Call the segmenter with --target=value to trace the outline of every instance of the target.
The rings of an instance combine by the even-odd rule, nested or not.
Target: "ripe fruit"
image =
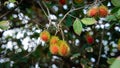
[[[59,46],[57,44],[53,44],[49,46],[51,47],[49,49],[52,54],[57,54],[59,49]]]
[[[88,35],[87,34],[86,39],[87,43],[90,44],[94,43],[94,40],[92,36]]]
[[[50,33],[48,31],[44,30],[44,31],[40,33],[40,37],[43,41],[47,42],[50,38]]]
[[[59,40],[60,39],[56,36],[52,36],[50,40],[50,45],[55,44],[57,44]]]
[[[108,8],[105,6],[103,5],[99,7],[99,16],[102,17],[106,17],[108,14]]]
[[[68,45],[65,41],[61,40],[60,42],[59,40],[59,52],[60,56],[68,56],[70,52],[70,49]]]
[[[97,16],[98,14],[98,7],[96,6],[92,6],[94,7],[91,7],[88,11],[87,15],[91,17]]]
[[[62,6],[63,5],[66,3],[66,0],[59,0],[59,2]]]

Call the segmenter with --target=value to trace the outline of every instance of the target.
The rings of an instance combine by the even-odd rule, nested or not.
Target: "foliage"
[[[78,68],[115,68],[119,67],[120,61],[118,55],[119,57],[120,51],[120,6],[119,2],[120,0],[70,0],[30,0],[32,1],[26,0],[1,0],[0,3],[0,68],[37,68],[69,68],[73,67]],[[92,10],[91,6],[92,7],[93,7],[95,6],[99,7],[98,10],[93,10],[95,12],[92,12],[92,17],[89,10],[93,11]],[[46,33],[40,34],[44,31],[48,31]],[[63,42],[60,43],[61,39]],[[57,43],[58,44],[53,44],[53,43]],[[54,37],[53,39],[51,38]]]

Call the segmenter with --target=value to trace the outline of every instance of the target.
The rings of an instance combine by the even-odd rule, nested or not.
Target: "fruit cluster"
[[[54,36],[50,37],[50,33],[46,30],[44,30],[44,31],[40,33],[40,37],[43,41],[48,42],[49,40],[49,46],[50,44],[49,49],[51,53],[51,54],[63,56],[68,56],[70,53],[70,48],[67,43],[66,41],[62,40],[61,40],[56,36]]]
[[[87,15],[91,17],[96,17],[97,16],[102,17],[106,17],[108,14],[108,8],[106,6],[102,5],[101,6],[97,7],[99,6],[94,6],[89,9]]]

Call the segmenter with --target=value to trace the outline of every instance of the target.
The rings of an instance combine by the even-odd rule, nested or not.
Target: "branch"
[[[104,37],[104,29],[103,29],[101,37],[101,41],[99,46],[100,46],[98,58],[96,65],[96,68],[99,68],[100,59],[102,51],[102,45],[103,47],[102,41]]]
[[[49,18],[50,12],[47,6],[44,1],[42,1],[44,6],[45,6],[47,10],[48,16],[47,15],[49,22],[49,27],[52,23],[52,21],[50,17]],[[47,30],[49,28],[48,26]]]
[[[45,15],[47,18],[48,16],[46,12],[43,8],[40,2],[38,0],[35,2],[37,2],[41,9]]]
[[[61,33],[62,37],[63,41],[64,39],[64,34],[62,28],[60,28]]]
[[[53,55],[58,57],[61,58],[64,62],[64,63],[69,65],[71,67],[75,67],[82,68],[82,65],[80,63],[76,63],[74,62],[70,59],[70,55],[69,57],[65,57],[57,55]]]
[[[11,10],[6,12],[2,15],[1,14],[0,19],[12,12],[21,4],[23,0],[21,0],[19,4]]]

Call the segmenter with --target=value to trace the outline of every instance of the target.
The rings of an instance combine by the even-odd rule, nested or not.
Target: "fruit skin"
[[[61,40],[60,42],[59,40],[59,55],[62,56],[68,56],[70,53],[70,49],[68,45],[65,41]]]
[[[92,36],[88,35],[87,34],[86,39],[87,43],[89,44],[93,44],[94,42],[94,40]]]
[[[52,36],[50,40],[50,45],[55,44],[57,44],[59,40],[60,39],[56,36]]]
[[[44,30],[44,31],[40,33],[40,37],[43,41],[47,42],[50,38],[50,33],[46,30]]]
[[[50,45],[49,49],[52,54],[58,54],[59,48],[58,44],[53,44],[51,45]]]
[[[66,0],[59,0],[59,3],[62,5],[66,4]]]
[[[99,16],[102,17],[106,17],[108,14],[108,8],[106,6],[102,5],[99,7]]]
[[[92,6],[94,7],[91,7],[88,11],[87,15],[91,17],[94,17],[98,15],[98,7],[96,6]]]

